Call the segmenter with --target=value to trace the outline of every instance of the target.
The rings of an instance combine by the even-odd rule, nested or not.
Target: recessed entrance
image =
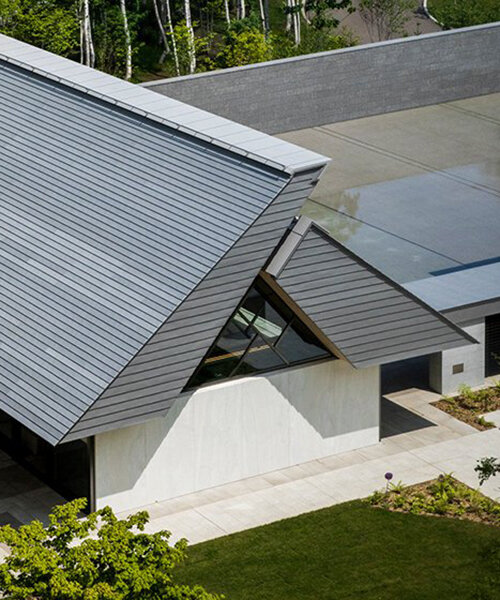
[[[500,314],[496,314],[485,318],[485,376],[488,377],[500,374]]]
[[[67,500],[83,497],[87,498],[89,508],[91,495],[91,456],[92,450],[86,441],[80,440],[58,445],[54,447],[4,412],[0,410],[0,448],[19,465],[34,475]]]

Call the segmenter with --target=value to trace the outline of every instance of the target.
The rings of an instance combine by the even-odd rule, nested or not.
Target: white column
[[[457,392],[460,385],[465,384],[471,387],[483,385],[485,377],[485,322],[481,321],[460,326],[480,343],[443,351],[432,355],[430,359],[429,379],[430,387],[441,394],[451,394]]]

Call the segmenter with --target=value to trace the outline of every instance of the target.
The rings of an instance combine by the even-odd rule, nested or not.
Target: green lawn
[[[468,600],[477,581],[484,575],[484,568],[478,558],[479,552],[488,542],[500,539],[500,529],[472,522],[388,512],[354,501],[190,547],[189,560],[178,572],[179,579],[185,583],[200,584],[210,591],[225,594],[228,600],[336,600],[340,599],[373,600]]]

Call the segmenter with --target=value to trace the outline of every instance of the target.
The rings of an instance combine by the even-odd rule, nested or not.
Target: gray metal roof
[[[500,261],[495,263],[468,268],[457,269],[447,273],[411,282],[404,285],[406,289],[417,296],[437,310],[442,311],[488,301],[500,298]]]
[[[145,91],[138,88],[139,98],[134,109],[96,96],[95,88],[80,89],[85,75],[89,84],[113,87],[115,97],[135,98],[135,87],[0,35],[0,285],[0,407],[51,443],[59,442],[128,363],[272,203],[291,176],[270,166],[264,149],[258,162],[228,149],[144,115],[137,107],[146,102]],[[147,91],[154,99],[155,111],[169,113],[169,101]],[[82,81],[81,86],[67,85],[68,79]],[[24,64],[39,65],[36,72]]]
[[[149,119],[186,133],[215,145],[289,173],[310,169],[325,164],[329,160],[319,154],[273,137],[171,98],[161,97],[154,92],[119,79],[64,58],[39,49],[4,35],[0,34],[0,60],[16,65],[54,81],[58,82]]]
[[[287,261],[277,253],[267,268],[270,273],[275,275],[278,283],[287,294],[327,337],[340,354],[355,366],[360,367],[389,362],[477,342],[473,338],[396,283],[390,280],[370,265],[352,253],[315,224],[307,228],[302,217],[298,223],[298,235],[292,244],[292,252]]]

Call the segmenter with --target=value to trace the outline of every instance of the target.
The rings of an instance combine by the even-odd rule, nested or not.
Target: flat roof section
[[[440,276],[442,271],[467,268],[475,269],[500,257],[500,93],[443,104],[391,113],[286,133],[278,137],[334,158],[302,212],[318,223],[348,248],[400,283]]]

